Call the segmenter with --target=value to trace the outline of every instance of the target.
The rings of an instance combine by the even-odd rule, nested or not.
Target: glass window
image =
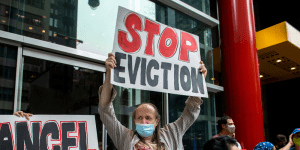
[[[54,19],[54,27],[58,27],[58,20],[56,19]]]
[[[16,75],[16,71],[17,53],[18,47],[10,46],[2,44],[0,44],[0,114],[11,114],[13,113],[14,101],[15,81]]]
[[[49,25],[52,26],[53,26],[53,18],[50,18]]]
[[[95,9],[91,9],[95,6],[89,6],[88,1],[70,0],[54,0],[48,1],[42,0],[36,1],[38,0],[0,0],[0,30],[1,30],[27,36],[38,39],[86,51],[106,56],[112,49],[118,7],[121,6],[130,9],[146,16],[151,19],[155,20],[155,5],[153,2],[146,0],[114,0],[114,2],[104,0],[100,0],[100,6]],[[49,29],[57,33],[57,38],[54,39],[46,34],[43,34],[42,29],[47,33]],[[27,28],[33,25],[38,26],[39,28],[31,30]],[[32,7],[39,8],[37,9],[32,9]],[[55,29],[52,28],[54,25]]]
[[[214,95],[213,93],[209,93],[209,98],[202,98],[203,100],[203,104],[201,105],[201,109],[199,117],[197,119],[187,131],[184,135],[183,137],[183,141],[184,149],[202,150],[203,146],[212,136],[216,134],[215,112],[215,107],[210,105],[214,105]],[[186,96],[171,94],[169,94],[169,122],[173,122],[175,121],[181,116],[186,105],[185,102],[186,101],[188,97]]]
[[[1,17],[0,24],[0,30],[11,32],[54,43],[106,56],[112,50],[114,38],[116,19],[119,5],[121,6],[134,11],[143,15],[150,19],[155,20],[173,27],[198,35],[200,38],[200,47],[205,51],[201,51],[201,56],[209,70],[207,82],[213,83],[212,77],[213,78],[211,50],[211,31],[209,27],[203,23],[185,14],[170,8],[160,5],[148,0],[114,0],[114,2],[103,0],[100,1],[100,6],[90,6],[87,1],[69,1],[51,0],[50,6],[45,0],[39,1],[21,1],[18,4],[18,0],[1,0],[0,5],[0,13]],[[181,0],[184,2],[198,8],[204,12],[209,12],[209,0]],[[57,33],[54,38],[45,33],[50,30]],[[33,6],[42,9],[32,9]],[[34,29],[29,29],[28,27],[32,27]]]
[[[102,85],[103,74],[104,73],[75,66],[62,64],[58,63],[35,58],[25,56],[24,59],[23,76],[23,80],[22,97],[27,99],[26,103],[22,101],[22,105],[21,110],[28,111],[27,109],[30,109],[30,112],[36,114],[98,114],[97,110],[98,98],[98,89],[100,85]]]
[[[75,66],[58,63],[25,56],[24,58],[22,90],[21,107],[19,110],[35,114],[58,114],[95,115],[98,138],[100,143],[102,140],[102,123],[98,111],[98,101],[99,103],[98,92],[99,86],[101,86],[103,81],[103,73],[101,72]]]
[[[179,0],[201,11],[209,15],[210,15],[210,0]]]

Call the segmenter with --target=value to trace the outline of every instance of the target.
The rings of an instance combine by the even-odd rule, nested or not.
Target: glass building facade
[[[115,27],[118,7],[121,6],[164,24],[199,36],[201,59],[208,70],[206,81],[208,85],[209,98],[203,98],[204,102],[201,106],[201,112],[198,118],[185,134],[183,138],[183,142],[185,149],[201,150],[205,142],[216,134],[215,92],[222,91],[222,87],[214,85],[212,42],[211,28],[218,25],[218,21],[210,16],[210,0],[183,0],[176,2],[168,0],[157,1],[139,0],[99,0],[100,6],[89,6],[88,1],[70,0],[1,0],[0,5],[0,114],[10,114],[19,110],[36,114],[70,114],[95,115],[99,144],[102,149],[114,149],[114,145],[107,134],[98,114],[97,105],[99,101],[98,94],[98,88],[104,83],[105,73],[104,62],[113,45]],[[118,93],[113,105],[118,120],[130,130],[135,126],[130,114],[138,105],[144,102],[149,102],[156,105],[161,116],[161,126],[177,120],[183,112],[187,96],[119,87],[114,86]],[[205,17],[200,16],[205,13]]]

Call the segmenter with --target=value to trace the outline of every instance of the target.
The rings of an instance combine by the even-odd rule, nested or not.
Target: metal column
[[[222,66],[222,71],[224,82],[224,87],[225,93],[227,114],[232,118],[235,123],[236,129],[236,135],[237,141],[241,143],[242,148],[253,149],[256,144],[265,140],[262,107],[260,76],[255,36],[255,26],[253,6],[252,0],[219,0],[218,3],[220,22],[221,42]]]

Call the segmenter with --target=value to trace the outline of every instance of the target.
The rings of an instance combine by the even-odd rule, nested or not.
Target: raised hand
[[[24,117],[28,120],[30,120],[30,116],[34,115],[30,113],[25,113],[22,111],[18,111],[12,114],[15,115],[19,117]]]
[[[116,63],[115,56],[113,53],[109,53],[108,56],[108,58],[107,58],[105,63],[106,69],[110,70],[111,69],[116,67]]]
[[[200,67],[199,68],[200,72],[204,74],[204,77],[208,76],[207,75],[207,70],[204,63],[202,62],[204,61],[200,61]]]

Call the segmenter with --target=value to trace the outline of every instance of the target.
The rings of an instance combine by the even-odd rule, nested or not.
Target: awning
[[[259,65],[260,72],[261,76],[261,85],[265,84],[277,82],[286,80],[300,77],[300,35],[299,31],[286,22],[280,23],[260,31],[256,32],[256,46],[258,51]],[[214,71],[221,72],[220,48],[214,48],[213,51]]]

